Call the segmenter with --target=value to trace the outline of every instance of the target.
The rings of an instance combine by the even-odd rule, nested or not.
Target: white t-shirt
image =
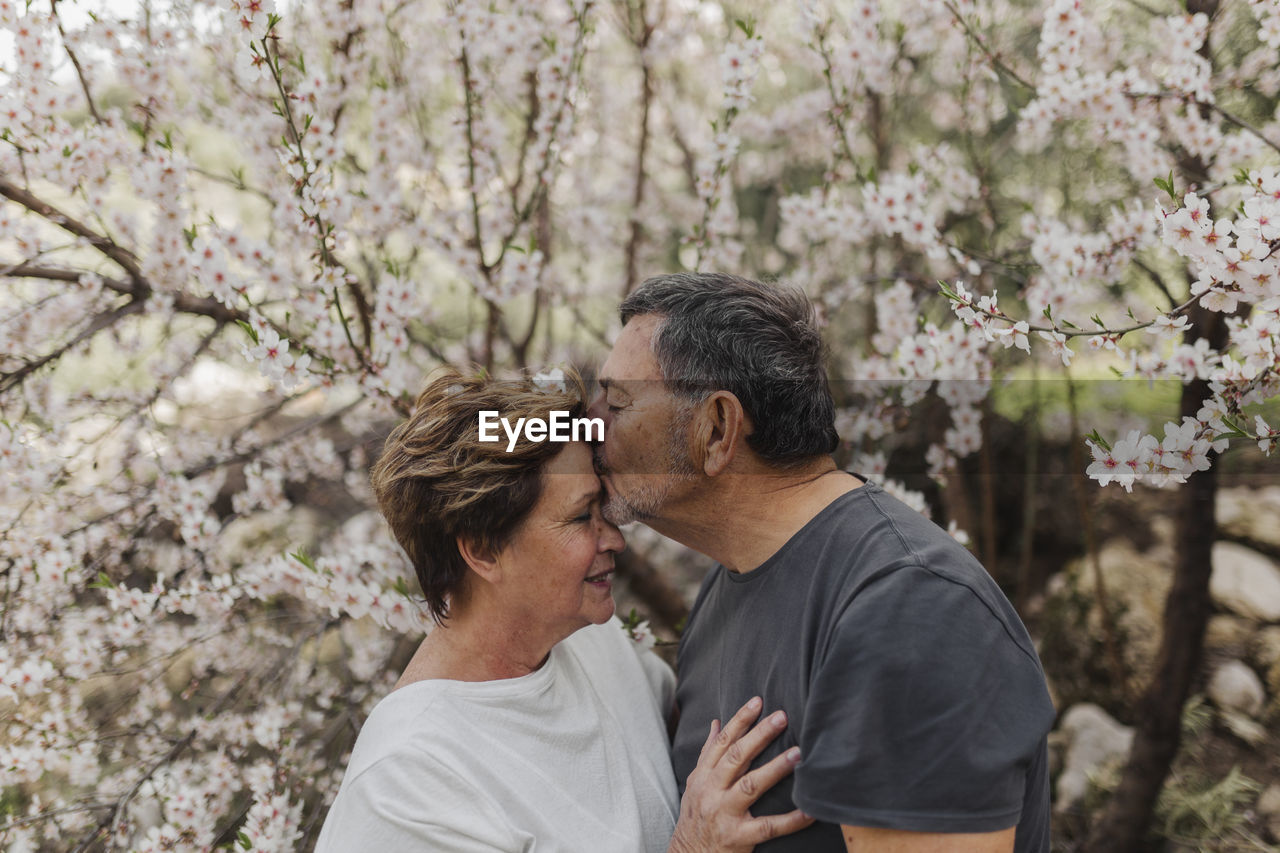
[[[554,647],[542,668],[519,678],[482,682],[423,680],[395,690],[377,704],[362,728],[317,845],[316,853],[411,853],[415,851],[542,853],[660,853],[666,849],[679,813],[664,718],[672,706],[674,676],[667,664],[629,640],[616,618],[604,625],[584,627]]]

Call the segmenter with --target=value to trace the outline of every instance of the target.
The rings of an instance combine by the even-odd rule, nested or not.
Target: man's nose
[[[587,410],[587,416],[593,418],[599,418],[605,421],[607,427],[608,422],[607,413],[607,407],[605,401],[605,396],[602,391],[591,402]]]

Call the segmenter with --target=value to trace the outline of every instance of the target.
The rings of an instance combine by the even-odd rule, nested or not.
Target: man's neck
[[[802,469],[782,471],[763,469],[724,474],[708,482],[706,489],[690,496],[678,506],[664,508],[663,517],[646,520],[647,524],[658,532],[712,558],[733,572],[746,573],[760,566],[835,499],[863,485],[861,481],[836,467],[833,461],[828,458]]]

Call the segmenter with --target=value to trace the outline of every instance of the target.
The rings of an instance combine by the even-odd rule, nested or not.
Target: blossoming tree
[[[406,584],[407,565],[369,509],[365,471],[379,431],[403,412],[426,372],[441,362],[472,362],[492,370],[597,359],[609,339],[615,302],[648,273],[683,267],[785,277],[818,300],[839,377],[859,380],[840,418],[862,471],[882,476],[898,419],[936,402],[948,412],[926,459],[940,482],[983,445],[981,408],[994,380],[1027,365],[1108,364],[1128,376],[1182,382],[1182,414],[1157,434],[1091,435],[1088,473],[1102,485],[1180,487],[1182,542],[1162,655],[1130,768],[1090,849],[1127,849],[1144,825],[1177,743],[1177,714],[1193,676],[1206,617],[1215,449],[1277,438],[1254,405],[1276,396],[1276,337],[1280,330],[1280,121],[1280,3],[1268,0],[1096,6],[1071,0],[859,0],[774,6],[673,0],[556,0],[547,3],[336,0],[277,7],[269,0],[204,0],[134,4],[0,3],[4,90],[0,91],[0,532],[1,836],[10,849],[294,849],[314,839],[355,731],[427,623]]]

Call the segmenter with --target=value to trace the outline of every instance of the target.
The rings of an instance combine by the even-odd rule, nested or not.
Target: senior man
[[[719,561],[702,585],[680,644],[673,763],[682,789],[713,719],[726,719],[753,694],[788,714],[789,728],[757,761],[799,744],[803,758],[793,776],[762,796],[753,811],[757,816],[799,808],[818,819],[809,829],[759,846],[761,851],[928,851],[1040,853],[1049,849],[1049,791],[1046,738],[1055,716],[1037,654],[1016,612],[982,566],[944,531],[873,484],[838,469],[831,455],[838,443],[821,339],[811,305],[801,292],[721,274],[676,274],[651,278],[621,304],[622,331],[600,372],[601,393],[589,413],[605,419],[606,433],[596,459],[606,487],[605,517],[618,524],[636,521]]]

